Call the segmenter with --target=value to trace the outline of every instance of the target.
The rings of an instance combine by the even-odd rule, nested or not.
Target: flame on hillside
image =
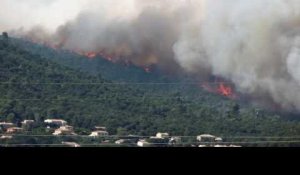
[[[201,86],[203,89],[209,92],[221,95],[227,97],[231,99],[236,99],[238,97],[235,93],[233,89],[234,88],[230,86],[230,85],[223,82],[212,83],[206,82],[207,83],[203,83]]]

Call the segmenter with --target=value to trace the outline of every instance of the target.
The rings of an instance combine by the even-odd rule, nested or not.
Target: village
[[[44,122],[44,129],[52,133],[48,136],[57,137],[63,136],[68,137],[83,137],[96,139],[97,138],[101,138],[102,140],[100,144],[107,146],[119,146],[142,147],[206,147],[241,147],[240,145],[226,144],[221,137],[219,137],[209,134],[203,134],[199,135],[194,138],[190,136],[172,136],[168,133],[159,132],[154,136],[140,136],[132,135],[120,136],[110,135],[105,126],[95,126],[89,135],[79,135],[74,132],[74,127],[69,125],[68,126],[68,122],[62,119],[45,119]],[[0,140],[0,146],[2,141],[10,140],[17,136],[21,136],[28,133],[33,127],[37,123],[33,120],[25,120],[21,122],[21,126],[18,128],[16,124],[8,122],[0,122],[0,129],[1,133]],[[85,144],[80,144],[76,142],[62,141],[59,145],[73,147],[92,146]],[[191,139],[195,141],[189,142],[185,142],[186,138]]]

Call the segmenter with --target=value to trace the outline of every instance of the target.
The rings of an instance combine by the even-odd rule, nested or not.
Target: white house
[[[13,137],[14,136],[6,135],[2,135],[0,138],[0,139],[4,140],[5,139],[12,139]]]
[[[13,123],[1,122],[0,123],[0,127],[4,129],[5,131],[7,129],[15,126]]]
[[[62,142],[62,144],[72,147],[79,147],[81,146],[77,143],[73,142]]]
[[[145,147],[150,146],[152,145],[145,140],[140,140],[137,142],[137,146],[141,147]]]
[[[170,141],[169,139],[169,144],[176,144],[181,143],[181,138],[179,137],[171,137]]]
[[[125,140],[124,139],[120,139],[120,140],[115,141],[115,144],[119,144],[118,145],[126,143],[125,142]]]
[[[227,147],[229,146],[223,145],[216,145],[213,147]]]
[[[167,133],[160,133],[160,132],[156,134],[156,138],[161,138],[162,139],[170,137],[169,136],[169,134]]]
[[[60,128],[56,129],[54,133],[52,134],[55,135],[76,135],[73,130],[73,127],[71,126],[61,126]]]
[[[197,147],[207,147],[207,145],[200,145]]]
[[[23,128],[15,127],[10,127],[12,128],[8,128],[6,131],[6,133],[11,134],[19,133],[23,131]]]
[[[43,122],[47,124],[52,124],[56,125],[61,126],[67,125],[67,122],[65,120],[57,119],[47,119]]]
[[[224,141],[223,140],[221,137],[217,137],[216,139],[215,137],[215,141],[220,142]]]
[[[201,142],[202,141],[209,141],[207,142],[215,141],[215,139],[216,137],[212,135],[208,134],[204,134],[197,136],[197,140]]]
[[[107,136],[110,134],[106,131],[94,131],[88,136],[95,137],[100,137]]]
[[[241,147],[243,146],[237,145],[231,145],[228,147]]]
[[[25,120],[21,122],[23,125],[29,125],[34,123],[36,121],[32,120]]]

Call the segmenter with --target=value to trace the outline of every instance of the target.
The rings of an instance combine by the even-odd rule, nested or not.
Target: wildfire
[[[80,51],[75,51],[75,53],[76,53],[83,56],[90,58],[94,58],[99,55],[100,56],[107,60],[111,62],[115,62],[115,60],[112,56],[104,54],[105,53],[100,52],[88,51],[90,52]]]
[[[221,83],[217,83],[217,85],[212,86],[212,85],[208,83],[204,83],[200,86],[204,89],[209,92],[218,94],[232,99],[236,99],[237,97],[237,96],[234,92],[232,88],[233,87],[231,87],[227,85],[226,86],[224,82],[219,82]]]
[[[97,54],[93,52],[89,52],[85,55],[89,58],[94,58],[98,55]]]
[[[89,52],[79,51],[75,51],[75,53],[76,53],[83,56],[87,57],[91,59],[96,57],[98,54],[95,52]]]
[[[102,52],[99,52],[98,54],[105,59],[111,62],[115,63],[116,61],[117,60],[113,58],[113,57]]]
[[[110,55],[108,54],[104,51],[90,51],[76,50],[66,49],[64,50],[69,51],[88,58],[91,59],[93,59],[97,57],[98,56],[102,57],[104,59],[113,63],[117,63],[120,58],[114,55]],[[63,50],[63,48],[59,45],[61,44],[56,44],[43,42],[29,38],[28,41],[38,44],[41,44],[49,48],[51,48],[55,50]],[[144,66],[138,65],[147,73],[151,73],[152,71],[152,70],[151,66]],[[133,64],[131,61],[125,59],[121,59],[124,61],[123,63],[127,66],[129,66]]]
[[[218,90],[219,93],[225,96],[229,97],[233,95],[232,88],[228,86],[229,87],[226,86],[222,83],[220,83],[220,84],[217,90]]]

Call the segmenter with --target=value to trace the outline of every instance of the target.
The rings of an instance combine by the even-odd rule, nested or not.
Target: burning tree
[[[219,82],[217,83],[213,83],[213,87],[210,83],[204,83],[200,86],[204,89],[209,92],[218,94],[232,99],[236,99],[237,97],[237,96],[234,91],[232,87],[228,85],[223,82]]]

